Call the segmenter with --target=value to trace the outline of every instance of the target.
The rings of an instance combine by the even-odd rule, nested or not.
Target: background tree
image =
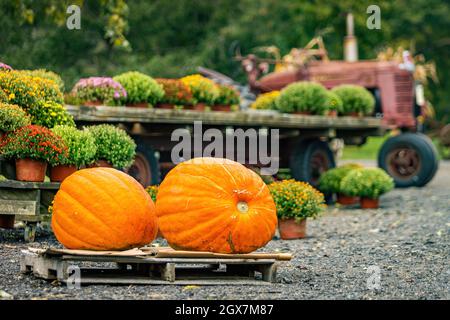
[[[158,77],[168,77],[181,76],[194,71],[197,65],[201,65],[218,70],[240,81],[246,80],[238,63],[232,59],[237,47],[245,54],[256,51],[257,47],[275,45],[285,54],[293,47],[302,47],[314,36],[322,34],[331,59],[342,59],[342,43],[345,32],[345,13],[350,11],[354,14],[360,59],[373,59],[382,48],[403,46],[408,49],[413,43],[416,53],[422,53],[427,59],[436,62],[439,82],[430,84],[427,94],[436,108],[439,118],[450,118],[449,106],[450,94],[450,35],[450,5],[448,1],[436,0],[380,0],[375,3],[381,7],[381,30],[370,30],[366,28],[367,8],[374,1],[332,0],[239,0],[178,0],[174,1],[158,0],[102,0],[98,1],[76,0],[67,1],[49,0],[0,0],[0,10],[2,33],[0,40],[0,60],[16,68],[46,68],[62,74],[69,90],[78,77],[94,75],[114,75],[127,70],[136,70]],[[82,30],[68,30],[65,25],[66,9],[69,4],[78,4],[82,9]]]

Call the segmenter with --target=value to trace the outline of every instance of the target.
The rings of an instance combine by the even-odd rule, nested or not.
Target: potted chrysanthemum
[[[1,146],[1,152],[4,157],[8,159],[14,159],[16,164],[16,179],[22,181],[43,182],[45,177],[46,169],[48,163],[52,165],[58,163],[66,161],[68,154],[67,148],[62,139],[54,134],[49,129],[35,125],[27,125],[7,134],[2,141]]]
[[[269,188],[277,208],[278,222],[278,226],[281,239],[287,240],[298,239],[306,237],[306,224],[307,218],[314,218],[323,211],[326,206],[324,202],[324,195],[307,183],[293,180],[283,180],[285,181],[270,183]]]
[[[379,207],[379,199],[381,195],[393,189],[394,185],[393,179],[382,169],[378,168],[364,168],[362,169],[356,169],[348,173],[341,181],[341,189],[347,194],[361,197],[360,198],[360,204],[363,209],[375,209]]]
[[[181,78],[180,80],[189,87],[193,95],[194,100],[195,104],[191,106],[184,106],[184,108],[192,110],[201,111],[205,110],[205,107],[212,105],[219,95],[219,91],[218,87],[215,82],[199,74],[194,74]]]
[[[127,97],[127,93],[123,86],[118,82],[108,77],[92,77],[88,78],[83,78],[78,81],[73,88],[71,94],[81,103],[87,106],[109,105],[113,106],[120,105],[121,101]]]
[[[51,181],[62,182],[67,177],[82,167],[93,163],[97,149],[94,138],[90,132],[86,130],[79,130],[75,127],[62,125],[64,126],[56,126],[51,130],[64,141],[68,149],[68,156],[60,162],[56,163],[51,167],[50,176]]]

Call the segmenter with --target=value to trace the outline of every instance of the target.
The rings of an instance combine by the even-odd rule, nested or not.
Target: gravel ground
[[[21,230],[0,230],[0,297],[6,293],[17,299],[231,299],[450,299],[449,285],[450,271],[449,263],[450,195],[450,162],[443,162],[437,176],[427,187],[420,189],[413,188],[393,191],[382,198],[382,208],[375,210],[344,209],[331,206],[326,214],[315,220],[308,221],[308,239],[289,241],[273,240],[261,251],[276,251],[291,252],[295,255],[293,261],[281,263],[278,273],[278,283],[271,286],[217,286],[191,287],[169,286],[89,286],[71,290],[57,283],[52,283],[19,273],[20,250],[29,246],[42,247],[58,245],[53,236],[42,231],[38,234],[37,242],[30,245],[23,242]],[[377,282],[377,270],[379,270],[379,282]]]

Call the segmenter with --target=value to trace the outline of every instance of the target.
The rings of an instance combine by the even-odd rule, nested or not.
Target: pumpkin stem
[[[247,213],[249,209],[247,202],[243,201],[239,201],[237,204],[237,209],[242,213]]]

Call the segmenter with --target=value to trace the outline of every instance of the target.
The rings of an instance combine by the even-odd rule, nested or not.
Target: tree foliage
[[[303,47],[313,36],[322,35],[331,58],[342,59],[342,42],[345,35],[345,12],[352,11],[355,17],[355,25],[361,59],[375,58],[378,51],[384,48],[402,46],[406,48],[413,46],[415,53],[422,53],[427,59],[436,61],[439,83],[431,84],[427,93],[441,117],[446,111],[450,97],[450,36],[450,3],[440,0],[380,0],[376,2],[381,8],[381,30],[369,30],[366,26],[367,15],[366,10],[374,1],[332,0],[256,0],[178,0],[174,1],[160,0],[103,0],[97,1],[75,0],[39,0],[0,0],[0,14],[2,18],[2,36],[0,40],[0,60],[18,69],[44,68],[61,73],[69,89],[79,77],[98,75],[111,76],[129,70],[138,70],[156,77],[167,77],[182,76],[193,72],[198,65],[214,68],[240,81],[246,80],[238,62],[232,60],[237,47],[244,54],[255,52],[260,46],[276,45],[284,55],[293,47]],[[82,30],[69,30],[65,27],[66,11],[68,3],[82,6]]]

